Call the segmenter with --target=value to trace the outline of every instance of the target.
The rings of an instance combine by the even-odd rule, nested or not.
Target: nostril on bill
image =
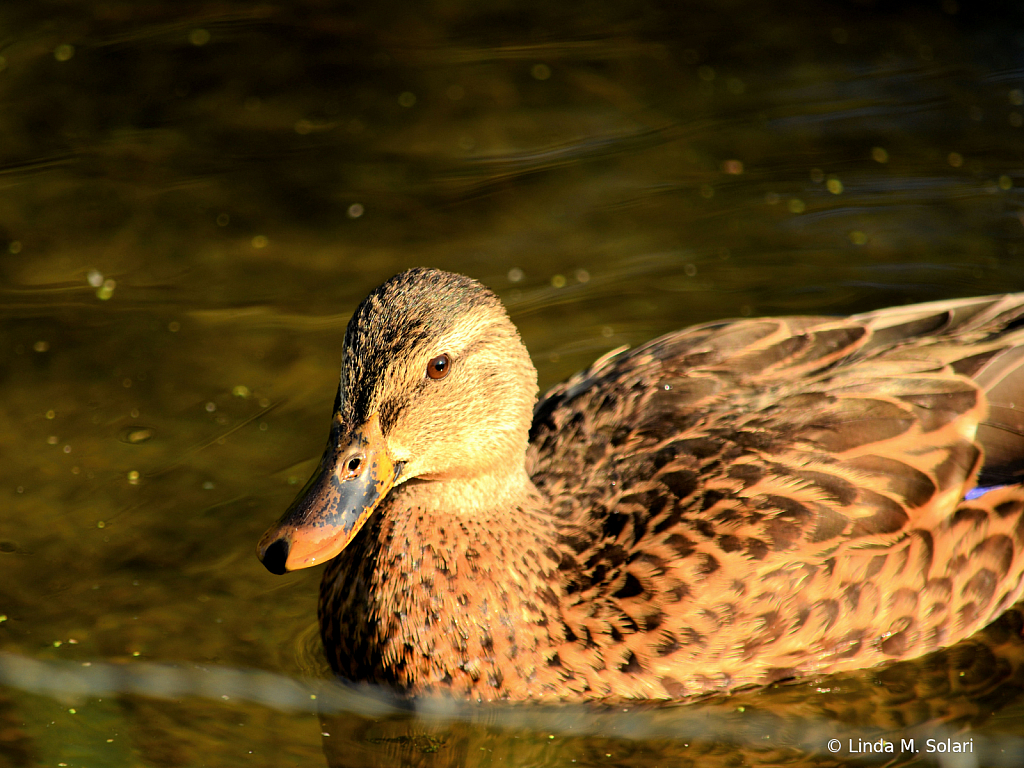
[[[283,539],[278,539],[268,546],[261,559],[267,570],[276,575],[282,575],[287,571],[286,564],[289,552],[289,544]]]

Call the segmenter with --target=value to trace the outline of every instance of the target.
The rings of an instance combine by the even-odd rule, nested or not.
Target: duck
[[[500,298],[475,279],[431,268],[415,268],[386,280],[357,307],[344,335],[341,372],[326,449],[306,487],[258,543],[257,557],[274,575],[323,564],[318,616],[325,653],[335,675],[353,683],[383,687],[402,697],[439,695],[479,701],[682,700],[912,659],[955,643],[984,628],[1024,596],[1024,293],[899,306],[846,317],[814,316],[720,320],[673,332],[631,349],[614,350],[538,398],[537,371]]]

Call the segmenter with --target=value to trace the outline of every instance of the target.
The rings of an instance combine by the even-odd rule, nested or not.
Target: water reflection
[[[651,765],[666,760],[673,764],[735,765],[741,757],[747,764],[835,765],[837,761],[922,760],[943,765],[1017,766],[1024,758],[1024,737],[963,731],[964,726],[979,727],[997,711],[1024,705],[1024,607],[1017,606],[974,638],[918,660],[902,662],[885,669],[789,683],[685,705],[661,705],[625,702],[596,705],[476,705],[449,699],[398,700],[379,690],[346,687],[323,679],[300,680],[276,674],[211,666],[42,662],[11,654],[0,654],[0,682],[12,689],[50,696],[86,711],[89,700],[121,696],[138,713],[154,707],[138,699],[207,700],[230,710],[246,710],[255,705],[275,712],[318,714],[325,753],[331,766],[404,765],[442,766],[495,764],[550,765]],[[938,751],[959,744],[964,752]]]
[[[319,451],[336,383],[341,333],[355,304],[387,276],[423,264],[471,274],[497,290],[524,336],[546,387],[607,351],[692,323],[740,315],[851,312],[907,302],[1021,289],[1024,228],[1020,145],[1024,120],[1024,19],[1018,3],[729,3],[590,2],[579,12],[540,2],[322,4],[318,2],[125,3],[114,0],[0,3],[0,419],[0,643],[5,677],[14,658],[47,664],[37,677],[72,689],[98,670],[142,669],[179,700],[155,699],[142,677],[73,705],[8,686],[0,703],[0,758],[16,765],[322,765],[320,729],[339,763],[661,764],[734,760],[764,763],[832,759],[793,735],[778,753],[714,735],[692,750],[677,738],[697,712],[720,714],[741,731],[735,699],[638,716],[647,738],[619,739],[618,712],[589,729],[516,733],[506,712],[492,729],[477,721],[425,721],[400,712],[318,729],[311,714],[215,698],[228,690],[178,673],[196,667],[263,670],[301,698],[305,679],[325,676],[315,628],[316,572],[274,581],[251,554],[264,522],[286,507]],[[798,685],[745,695],[746,712],[891,732],[936,718],[990,737],[1021,737],[1018,663],[977,651],[956,669],[983,670],[977,688],[961,689],[964,677],[908,673],[933,687],[889,689],[881,672],[821,692]],[[242,676],[250,690],[273,689],[265,677]],[[449,729],[445,747],[417,736]]]

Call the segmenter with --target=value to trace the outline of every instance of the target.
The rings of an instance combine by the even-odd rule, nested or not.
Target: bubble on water
[[[106,279],[98,289],[96,293],[97,297],[101,300],[107,300],[111,298],[116,287],[116,281],[112,279]]]

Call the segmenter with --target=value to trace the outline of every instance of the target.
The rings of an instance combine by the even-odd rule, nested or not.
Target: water
[[[541,727],[518,710],[397,713],[363,696],[336,708],[363,714],[318,721],[323,664],[314,627],[318,572],[272,577],[253,557],[256,538],[290,501],[321,451],[337,380],[341,334],[354,305],[376,284],[404,267],[428,265],[464,272],[490,284],[506,302],[548,387],[614,346],[638,343],[679,326],[723,317],[783,313],[845,313],[905,302],[1023,289],[1024,15],[1016,4],[899,3],[588,3],[582,11],[550,3],[448,2],[331,7],[318,2],[8,2],[0,7],[0,485],[0,639],[6,687],[0,689],[0,765],[324,765],[323,741],[334,764],[521,765],[833,764],[826,739],[899,735],[938,717],[978,738],[974,765],[1015,765],[1024,732],[1015,633],[928,663],[953,683],[920,691],[875,674],[797,684],[665,712],[541,713]],[[254,670],[278,675],[315,706],[237,693]],[[130,685],[115,675],[99,688],[77,674],[105,667],[142,672]],[[10,672],[32,662],[37,678],[62,684],[37,686]],[[932,680],[918,667],[897,674]]]

